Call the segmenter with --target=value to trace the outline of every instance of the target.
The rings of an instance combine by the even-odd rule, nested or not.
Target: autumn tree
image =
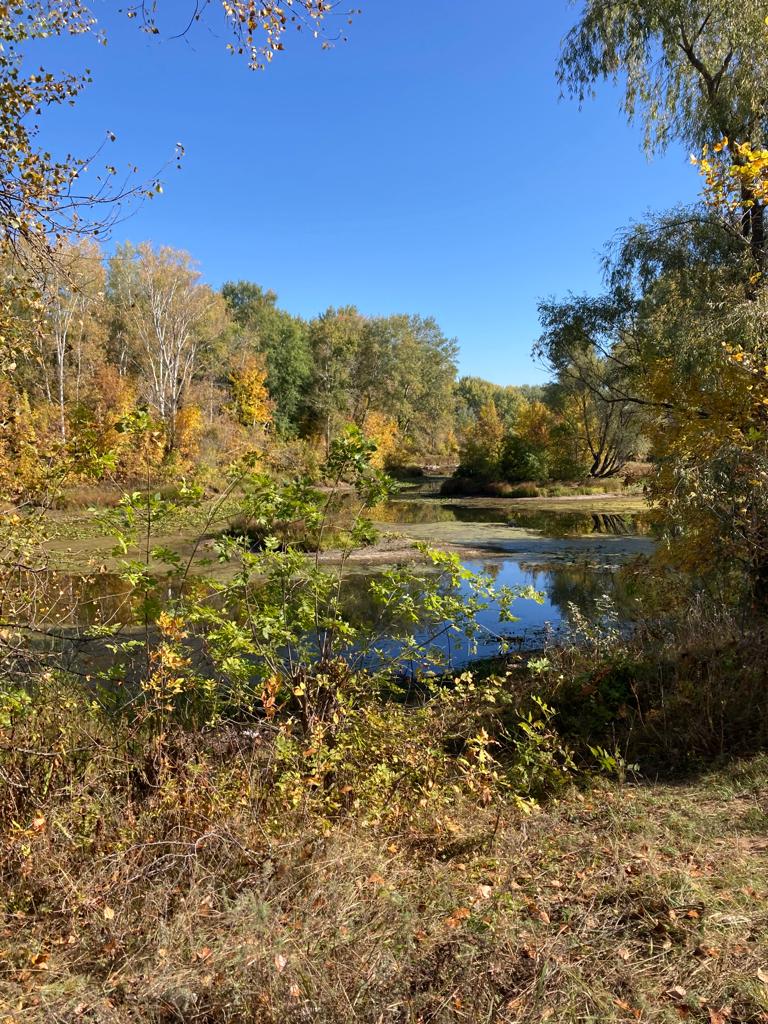
[[[522,401],[541,399],[543,394],[543,387],[527,385],[499,385],[475,376],[464,376],[459,379],[455,387],[456,417],[459,430],[466,429],[472,421],[477,417],[482,406],[493,400],[500,415],[510,430],[513,426]]]
[[[191,383],[206,352],[225,327],[226,313],[223,299],[200,281],[200,275],[188,254],[165,247],[155,250],[145,242],[136,248],[129,244],[119,247],[109,266],[109,293],[132,349],[133,362],[140,379],[146,401],[165,426],[167,452],[173,451],[177,441],[177,419],[185,403]]]
[[[96,366],[103,363],[105,295],[105,271],[99,246],[91,240],[81,239],[73,243],[63,239],[55,245],[52,259],[39,265],[35,283],[44,308],[43,325],[32,351],[40,372],[41,382],[47,401],[58,406],[59,428],[62,440],[67,440],[67,412],[69,404],[79,402],[88,380]]]
[[[94,11],[81,0],[18,0],[0,3],[0,260],[11,259],[35,266],[54,257],[53,247],[62,237],[105,237],[128,203],[162,191],[157,175],[140,181],[132,167],[122,173],[102,157],[102,148],[115,138],[112,132],[94,143],[94,152],[57,158],[38,143],[45,112],[55,106],[72,105],[91,80],[88,70],[56,72],[38,64],[39,54],[46,41],[91,34],[98,43],[107,41]],[[342,37],[336,17],[344,12],[334,0],[294,0],[287,4],[249,0],[222,0],[220,6],[228,32],[226,46],[230,53],[244,56],[252,69],[263,69],[284,47],[289,30],[306,29],[326,48]],[[27,301],[25,315],[28,319],[40,311],[33,297],[18,293],[11,302],[0,296],[0,367],[12,365],[19,339],[14,318],[23,297]],[[150,35],[161,37],[166,33],[159,20],[159,5],[141,1],[123,10]],[[210,14],[210,4],[190,3],[171,34],[187,33]],[[178,162],[184,150],[177,146],[175,156]],[[333,28],[328,31],[329,17],[334,16]],[[350,21],[352,10],[346,12],[344,23]]]
[[[240,366],[232,373],[230,378],[236,415],[239,423],[250,428],[259,427],[265,428],[270,422],[272,417],[272,404],[266,384],[267,373],[263,361],[256,356],[246,356]]]
[[[464,433],[460,450],[460,463],[459,474],[483,481],[489,481],[500,478],[503,473],[502,466],[505,454],[507,430],[492,399],[480,408],[477,418]]]
[[[221,291],[237,330],[231,344],[235,351],[263,355],[266,371],[266,386],[274,406],[274,418],[277,429],[284,436],[293,436],[299,433],[306,408],[307,393],[312,370],[312,360],[307,323],[278,308],[276,293],[248,281],[226,282]]]

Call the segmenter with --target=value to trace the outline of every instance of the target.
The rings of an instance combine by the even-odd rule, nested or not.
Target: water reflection
[[[478,615],[480,633],[473,643],[448,629],[439,633],[434,644],[450,664],[457,666],[498,653],[501,639],[515,648],[540,648],[546,634],[557,634],[568,628],[574,608],[589,620],[598,616],[601,599],[607,594],[613,597],[620,619],[631,619],[631,601],[614,570],[597,568],[587,563],[537,566],[510,559],[483,559],[466,559],[463,564],[471,570],[491,575],[498,586],[521,587],[533,586],[543,597],[542,603],[527,599],[518,600],[513,609],[519,621],[512,623],[502,622],[493,603]],[[142,617],[142,602],[132,591],[130,585],[115,575],[107,573],[88,576],[56,573],[37,593],[37,611],[65,632],[75,635],[106,625],[131,627]],[[361,573],[347,577],[343,590],[344,613],[354,625],[367,628],[375,623],[382,638],[377,644],[378,657],[388,661],[397,651],[397,645],[386,637],[403,631],[399,623],[380,619],[380,609],[370,597],[370,584],[376,573]],[[161,586],[149,596],[160,607],[174,597],[171,588]],[[415,628],[414,635],[426,645],[435,633]]]
[[[651,516],[645,512],[558,511],[524,508],[506,503],[474,505],[425,499],[419,500],[398,499],[376,509],[373,518],[380,522],[408,525],[441,523],[496,524],[538,533],[550,538],[561,538],[596,535],[609,536],[646,536],[652,533]]]
[[[588,563],[536,566],[509,559],[476,560],[468,559],[462,562],[470,570],[491,575],[496,585],[517,588],[534,587],[543,600],[519,599],[513,609],[519,621],[511,623],[500,620],[498,607],[492,604],[478,615],[480,633],[470,640],[449,630],[432,641],[447,663],[455,667],[498,654],[503,645],[516,649],[539,649],[547,638],[567,634],[576,615],[595,623],[603,614],[607,596],[619,621],[630,622],[633,614],[633,599],[616,569],[605,568],[599,569]],[[353,619],[364,624],[374,611],[367,594],[366,577],[348,583],[349,610]],[[378,657],[388,659],[398,652],[398,645],[385,639],[377,647]],[[415,630],[416,639],[425,644],[431,639],[431,633]]]
[[[490,574],[499,586],[518,588],[533,586],[543,597],[542,603],[521,598],[513,608],[520,621],[503,624],[493,604],[479,614],[480,633],[473,643],[451,631],[448,622],[435,641],[446,661],[455,666],[498,653],[500,639],[521,648],[540,648],[546,634],[566,633],[575,615],[594,622],[603,612],[605,594],[611,597],[620,621],[631,622],[633,603],[618,570],[624,561],[650,543],[651,524],[646,513],[585,510],[551,511],[517,507],[504,503],[475,504],[429,500],[398,499],[375,511],[377,521],[412,525],[414,537],[421,533],[439,545],[440,527],[431,532],[431,524],[446,524],[442,534],[458,547],[468,540],[476,546],[467,549],[463,564],[472,571]],[[143,623],[147,596],[156,611],[175,598],[171,584],[159,585],[148,595],[142,595],[117,574],[106,572],[87,574],[54,573],[19,575],[14,592],[4,596],[22,610],[16,617],[47,626],[70,636],[98,632],[98,626],[134,627]],[[377,622],[380,612],[370,596],[370,582],[382,568],[372,568],[347,577],[343,587],[345,613],[355,625],[371,630],[376,623],[378,658],[386,661],[398,652],[396,643],[386,637],[404,633],[395,622]],[[479,556],[481,535],[491,524],[500,526],[491,539],[502,544],[496,557]],[[533,542],[505,543],[507,527],[511,538],[535,537]],[[427,641],[430,637],[416,629],[417,639]]]

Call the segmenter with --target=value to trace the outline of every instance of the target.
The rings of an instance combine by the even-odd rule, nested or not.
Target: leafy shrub
[[[513,482],[535,480],[540,481],[548,479],[549,475],[548,458],[546,450],[535,447],[515,435],[511,435],[507,439],[502,465],[503,478]]]

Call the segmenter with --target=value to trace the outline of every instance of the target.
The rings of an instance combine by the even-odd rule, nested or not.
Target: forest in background
[[[470,491],[491,483],[610,478],[647,451],[642,415],[630,404],[610,405],[567,369],[549,386],[502,386],[474,377],[457,378],[458,341],[446,338],[433,318],[411,315],[366,317],[353,306],[330,308],[309,322],[278,307],[275,293],[247,281],[229,282],[217,291],[208,287],[189,254],[147,244],[121,246],[107,259],[94,240],[60,241],[33,275],[22,260],[6,260],[4,283],[7,293],[34,296],[34,313],[16,323],[27,339],[3,385],[0,436],[0,465],[8,488],[33,493],[43,451],[50,460],[87,448],[109,458],[108,475],[113,482],[129,481],[144,473],[129,444],[121,443],[121,424],[143,411],[162,435],[154,470],[166,478],[191,473],[206,485],[217,485],[226,466],[248,453],[287,473],[305,473],[314,479],[333,439],[352,423],[376,443],[378,464],[398,472],[457,466]]]

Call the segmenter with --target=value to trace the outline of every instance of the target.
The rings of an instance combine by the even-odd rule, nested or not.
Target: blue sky
[[[94,81],[72,110],[60,111],[47,121],[44,142],[79,154],[91,151],[109,128],[119,136],[104,158],[122,167],[135,162],[149,176],[172,156],[177,139],[187,148],[182,171],[166,170],[164,195],[144,205],[114,231],[113,240],[152,241],[191,251],[211,285],[245,277],[276,290],[281,306],[308,318],[330,305],[352,304],[369,314],[412,312],[435,316],[445,332],[461,343],[460,370],[503,383],[531,383],[544,378],[529,356],[537,332],[536,301],[542,296],[599,288],[598,254],[616,229],[645,213],[694,198],[698,176],[678,148],[650,163],[641,149],[641,128],[626,126],[610,86],[582,110],[560,97],[554,71],[561,39],[577,14],[567,0],[541,0],[537,5],[488,0],[471,13],[455,0],[354,0],[362,8],[346,43],[324,52],[307,37],[288,36],[285,50],[265,72],[249,72],[244,62],[225,53],[226,31],[216,4],[183,40],[149,38],[117,13],[109,0],[92,4],[109,33],[106,48],[88,39],[56,41],[48,64],[92,69]],[[168,36],[185,24],[191,0],[164,0],[162,28]]]

